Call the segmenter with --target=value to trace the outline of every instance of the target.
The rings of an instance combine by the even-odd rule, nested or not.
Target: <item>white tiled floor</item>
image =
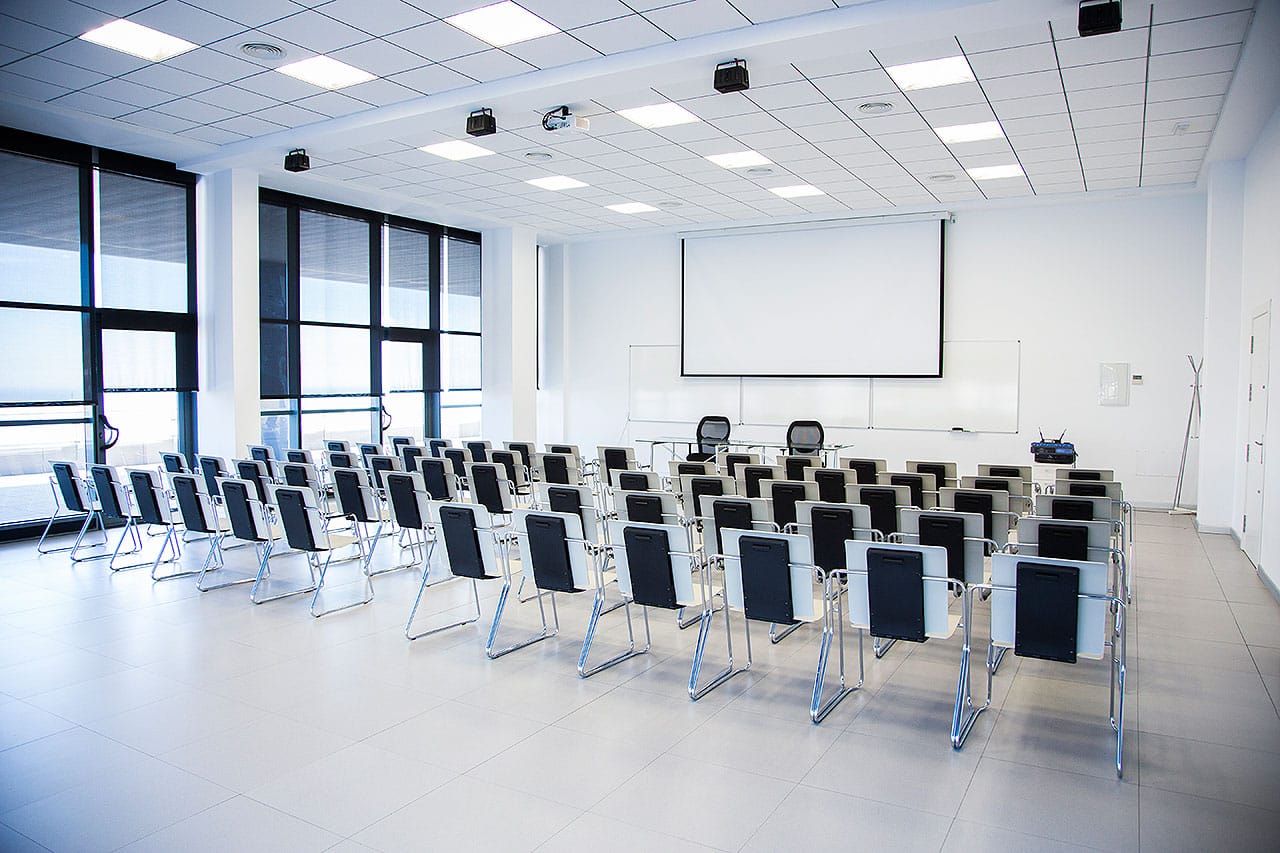
[[[805,628],[773,647],[755,630],[756,667],[694,704],[684,695],[695,632],[675,630],[669,615],[653,613],[654,651],[583,682],[574,673],[589,601],[560,599],[562,636],[490,663],[481,652],[498,587],[487,585],[481,623],[411,643],[401,633],[417,580],[410,571],[377,578],[374,604],[315,621],[301,598],[252,607],[245,586],[198,594],[190,577],[154,585],[143,570],[111,575],[100,562],[70,566],[64,555],[36,556],[29,542],[0,548],[0,851],[410,851],[444,849],[571,851],[853,849],[880,850],[1280,850],[1280,610],[1229,538],[1196,534],[1187,518],[1140,512],[1136,531],[1136,606],[1132,614],[1125,778],[1113,775],[1104,664],[1054,665],[1008,657],[996,679],[995,704],[959,753],[948,742],[960,639],[896,646],[880,661],[867,654],[867,685],[816,728],[806,719],[817,632]],[[467,602],[465,586],[430,588],[421,618],[461,618]],[[617,612],[605,617],[598,641],[601,655],[616,652],[626,635]],[[508,637],[533,627],[534,607],[516,606]],[[231,565],[247,569],[252,554],[230,551]],[[205,545],[192,542],[186,559],[202,560]]]

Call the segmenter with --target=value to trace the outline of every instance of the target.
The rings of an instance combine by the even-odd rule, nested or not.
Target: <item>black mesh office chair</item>
[[[804,420],[797,420],[790,424],[787,431],[787,439],[788,453],[792,455],[815,455],[821,452],[824,442],[824,431],[822,425],[816,421]]]
[[[728,418],[721,416],[704,416],[699,422],[696,432],[697,450],[688,454],[687,461],[698,462],[712,460],[720,446],[726,442],[730,434],[731,424]]]

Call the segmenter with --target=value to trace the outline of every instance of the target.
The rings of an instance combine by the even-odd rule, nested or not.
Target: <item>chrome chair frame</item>
[[[37,544],[37,552],[42,555],[70,551],[70,559],[74,562],[87,562],[110,557],[105,553],[87,557],[76,556],[82,545],[83,540],[96,517],[103,541],[85,546],[91,548],[104,548],[109,546],[109,539],[102,516],[100,506],[95,506],[95,498],[91,481],[81,475],[74,461],[50,460],[50,466],[67,466],[63,469],[68,479],[66,484],[60,484],[57,475],[58,468],[54,467],[49,482],[55,501],[55,507]],[[62,508],[67,508],[67,516],[82,514],[68,506],[63,491],[68,488],[72,490],[81,506],[85,507],[83,513],[85,517],[73,545],[46,549],[43,545]]]

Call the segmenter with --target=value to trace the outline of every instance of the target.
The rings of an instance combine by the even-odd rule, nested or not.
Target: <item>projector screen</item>
[[[684,238],[683,245],[681,372],[686,376],[939,377],[942,373],[943,219],[898,223],[800,229]]]

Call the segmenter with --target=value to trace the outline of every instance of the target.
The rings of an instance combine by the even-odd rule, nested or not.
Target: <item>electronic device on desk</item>
[[[1030,448],[1035,462],[1043,464],[1074,465],[1077,459],[1077,455],[1073,443],[1064,441],[1065,431],[1055,440],[1046,440],[1041,430],[1040,435],[1040,441],[1031,443]]]

